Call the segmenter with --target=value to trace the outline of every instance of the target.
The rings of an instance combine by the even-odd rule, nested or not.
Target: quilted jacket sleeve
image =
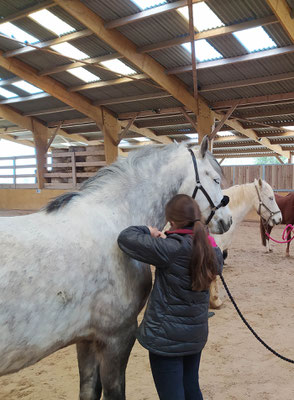
[[[131,257],[137,260],[145,263],[154,265],[157,267],[168,267],[175,256],[181,249],[181,237],[176,238],[156,238],[152,237],[147,226],[130,226],[121,232],[118,238],[118,244],[121,250]]]
[[[220,275],[222,274],[223,266],[223,261],[224,263],[223,256],[222,252],[219,247],[214,247],[216,261],[217,263],[217,274]]]

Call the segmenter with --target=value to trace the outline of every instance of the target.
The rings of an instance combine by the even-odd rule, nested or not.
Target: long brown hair
[[[216,278],[217,270],[215,255],[212,247],[208,239],[208,234],[205,226],[201,221],[201,213],[198,205],[192,197],[184,194],[178,194],[171,199],[166,205],[165,212],[167,221],[174,223],[177,229],[189,226],[193,227],[194,232],[192,254],[190,266],[190,272],[192,283],[192,290],[200,291],[209,289],[210,283]]]

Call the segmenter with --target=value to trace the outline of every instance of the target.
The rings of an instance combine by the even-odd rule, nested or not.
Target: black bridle
[[[259,201],[259,207],[257,212],[261,219],[265,221],[265,223],[266,229],[269,223],[269,222],[271,218],[274,225],[273,215],[280,213],[280,210],[274,212],[270,210],[268,206],[262,201],[260,193],[256,184],[254,184],[257,194]],[[264,207],[269,213],[269,217],[266,221],[262,216],[261,213],[261,208]]]
[[[222,199],[220,203],[217,205],[215,205],[211,198],[200,182],[197,164],[196,158],[194,153],[192,149],[188,149],[192,157],[194,168],[196,181],[196,185],[192,195],[192,197],[194,200],[198,191],[200,189],[208,201],[210,205],[211,209],[211,212],[208,218],[205,223],[207,226],[211,220],[215,214],[215,213],[219,208],[224,207],[229,203],[229,197],[225,195]]]

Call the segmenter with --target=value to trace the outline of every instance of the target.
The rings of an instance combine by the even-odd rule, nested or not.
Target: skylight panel
[[[52,49],[67,57],[74,59],[82,60],[83,59],[89,58],[89,56],[85,53],[81,51],[69,43],[67,42],[63,43],[62,43],[50,46]]]
[[[13,38],[22,42],[34,43],[39,42],[39,40],[16,26],[9,22],[5,22],[7,23],[0,24],[0,32],[8,36],[9,37]]]
[[[283,126],[282,128],[286,130],[289,130],[294,131],[294,125],[290,126]]]
[[[194,26],[199,32],[220,27],[225,25],[204,1],[199,3],[193,4],[193,18]],[[178,11],[185,19],[189,21],[189,15],[188,6],[177,9]]]
[[[101,62],[100,64],[101,64],[107,68],[112,71],[120,74],[127,75],[135,74],[136,72],[136,71],[129,67],[121,61],[118,59],[113,59],[115,60],[110,60]]]
[[[218,59],[219,59],[224,57],[212,46],[204,39],[199,40],[195,41],[195,45],[196,59],[200,62]],[[188,43],[182,44],[183,47],[191,53],[191,44],[190,42]]]
[[[242,45],[246,48],[248,52],[252,52],[277,47],[277,45],[270,37],[265,31],[262,27],[255,27],[257,28],[252,28],[232,33]]]
[[[29,92],[27,93],[33,94],[43,92],[41,89],[23,80],[21,81],[20,81],[13,83],[13,85],[19,88],[24,91]]]
[[[9,98],[18,97],[18,95],[12,92],[0,87],[0,94],[2,97]]]
[[[83,81],[87,83],[96,81],[100,80],[100,78],[94,74],[82,67],[78,67],[78,68],[69,69],[67,72],[72,74]]]
[[[29,15],[29,17],[50,31],[51,31],[60,36],[61,35],[71,32],[75,31],[75,28],[74,28],[59,18],[49,11],[45,9],[33,13]]]
[[[141,10],[145,10],[147,9],[156,7],[167,3],[167,1],[165,0],[131,0],[132,2],[138,6]]]

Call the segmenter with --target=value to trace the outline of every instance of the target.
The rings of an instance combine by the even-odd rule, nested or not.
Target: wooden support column
[[[110,164],[116,160],[118,156],[118,141],[120,129],[120,126],[117,119],[103,109],[102,113],[103,117],[103,123],[102,130],[104,138],[104,144],[106,163]]]
[[[31,130],[33,134],[35,146],[37,163],[37,176],[38,188],[43,190],[45,181],[44,175],[45,173],[45,156],[47,152],[48,135],[47,134],[46,129],[38,129],[37,125],[33,123],[35,122],[34,121],[32,118],[32,126]]]
[[[214,128],[215,120],[214,113],[211,109],[207,107],[205,103],[198,101],[198,107],[199,113],[197,116],[197,125],[198,141],[200,144],[202,140],[205,135],[210,135]]]

